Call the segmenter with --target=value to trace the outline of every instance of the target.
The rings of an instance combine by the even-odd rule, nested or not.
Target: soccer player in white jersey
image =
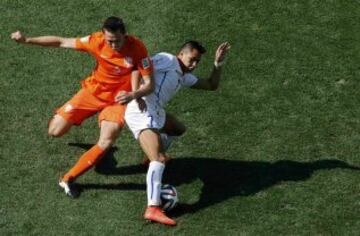
[[[230,47],[229,43],[223,43],[218,47],[215,55],[214,66],[209,78],[207,79],[199,79],[191,73],[197,66],[200,61],[201,57],[206,51],[200,43],[195,41],[187,41],[181,48],[176,56],[168,53],[159,53],[152,57],[154,68],[155,88],[154,92],[140,99],[134,100],[128,104],[125,114],[125,119],[128,126],[138,140],[144,152],[150,160],[146,181],[147,185],[147,191],[148,205],[143,218],[168,225],[176,225],[175,221],[164,214],[161,210],[160,189],[161,191],[162,176],[165,166],[165,162],[167,158],[165,152],[174,138],[181,135],[185,132],[185,126],[172,115],[165,112],[164,108],[166,104],[176,93],[180,88],[185,87],[207,90],[215,90],[218,88],[225,56],[227,51]],[[132,80],[134,91],[138,86],[138,80]]]

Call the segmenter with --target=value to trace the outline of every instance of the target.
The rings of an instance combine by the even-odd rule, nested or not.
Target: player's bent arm
[[[140,81],[141,77],[140,76],[140,72],[138,70],[134,70],[133,72],[132,70],[131,77],[131,81],[132,91],[136,91],[140,86]]]
[[[142,76],[143,82],[142,86],[139,86],[139,81],[138,77],[141,75],[138,72],[134,71],[131,73],[132,92],[120,91],[115,97],[115,102],[117,102],[121,104],[126,104],[133,100],[134,99],[140,99],[140,98],[149,94],[153,92],[155,85],[152,75],[146,75]]]
[[[190,88],[198,89],[215,91],[219,86],[219,81],[220,83],[221,75],[222,71],[221,66],[216,67],[215,65],[210,76],[208,79],[198,79],[198,81]]]
[[[131,81],[132,91],[134,92],[138,90],[140,86],[140,78],[141,80],[140,72],[137,70],[136,70],[132,72],[131,77]],[[147,110],[147,107],[145,101],[140,97],[136,98],[135,98],[138,104],[139,109],[143,112]]]
[[[72,48],[76,48],[76,38],[67,38],[56,36],[48,36],[30,37],[26,37],[19,31],[18,31],[11,34],[11,38],[17,42],[19,43],[36,45],[48,47]]]
[[[230,44],[227,42],[223,42],[225,43],[220,44],[216,51],[215,56],[214,66],[212,72],[210,76],[207,80],[203,80],[199,79],[191,88],[207,90],[215,90],[218,88],[221,76],[222,71],[222,67],[224,64],[224,59],[227,52],[230,48]]]
[[[141,87],[140,87],[131,93],[133,93],[133,98],[135,99],[140,98],[149,94],[153,92],[155,87],[155,84],[153,76],[150,74],[151,75],[146,75],[142,76],[143,83]]]

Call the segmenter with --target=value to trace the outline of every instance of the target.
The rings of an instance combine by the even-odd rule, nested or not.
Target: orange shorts
[[[85,119],[99,112],[100,112],[98,119],[99,125],[102,120],[111,121],[116,123],[123,127],[125,123],[124,117],[126,105],[122,105],[117,103],[110,103],[99,99],[93,95],[85,89],[81,89],[78,93],[67,102],[63,106],[56,110],[56,113],[61,116],[66,120],[76,125],[80,125]]]

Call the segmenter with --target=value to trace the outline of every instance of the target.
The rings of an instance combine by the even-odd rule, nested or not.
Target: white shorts
[[[141,112],[136,101],[137,100],[132,100],[127,106],[125,114],[125,120],[129,128],[133,134],[136,139],[138,139],[141,132],[146,129],[157,129],[159,130],[164,127],[165,124],[166,114],[165,110],[159,106],[157,109],[148,105],[146,111]]]

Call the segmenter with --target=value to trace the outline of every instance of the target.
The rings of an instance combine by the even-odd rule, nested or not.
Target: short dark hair
[[[114,33],[118,31],[119,31],[123,34],[127,33],[126,32],[125,24],[124,23],[122,19],[118,17],[113,16],[109,16],[104,22],[102,28],[104,30]]]
[[[206,51],[206,49],[202,46],[200,42],[192,40],[190,40],[186,42],[181,46],[180,51],[184,49],[188,49],[192,50],[194,49],[198,50],[200,54],[204,54]]]

